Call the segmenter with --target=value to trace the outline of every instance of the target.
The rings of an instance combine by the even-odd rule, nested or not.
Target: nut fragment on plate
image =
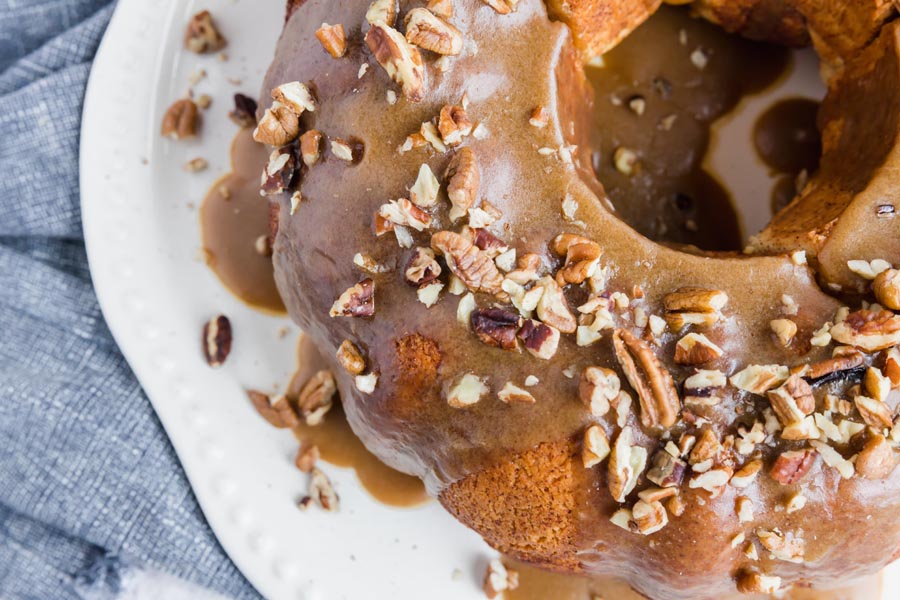
[[[830,332],[832,337],[839,342],[857,347],[867,352],[872,352],[888,348],[900,344],[900,316],[886,310],[875,310],[863,309],[851,313],[842,321],[834,325]]]
[[[703,365],[718,360],[723,354],[723,350],[704,335],[692,332],[685,335],[676,343],[675,350],[674,360],[676,364],[696,366]]]
[[[644,470],[647,460],[647,452],[645,448],[632,445],[633,438],[631,428],[626,426],[619,433],[611,450],[608,466],[608,485],[614,501],[621,503],[625,502],[626,498],[634,489],[641,474]]]
[[[414,8],[406,15],[406,39],[409,43],[441,55],[457,55],[462,51],[463,41],[461,32],[455,27],[434,14],[426,8]]]
[[[309,496],[313,498],[320,507],[329,512],[336,512],[339,508],[339,497],[335,490],[331,481],[325,473],[319,469],[314,467],[311,472],[309,487]]]
[[[197,105],[190,98],[185,98],[176,101],[169,107],[163,118],[161,129],[161,136],[168,137],[177,140],[181,140],[195,137],[198,132],[201,119]]]
[[[483,292],[493,294],[501,294],[503,277],[490,256],[478,248],[470,241],[461,235],[451,231],[441,231],[434,234],[431,239],[432,248],[443,255],[450,270],[465,283],[467,288],[474,292]]]
[[[685,325],[709,326],[717,322],[722,316],[721,311],[728,302],[728,296],[724,291],[697,288],[682,288],[664,296],[665,318],[670,327],[674,330],[679,330]]]
[[[454,408],[467,408],[478,403],[483,395],[487,393],[488,389],[483,380],[479,377],[473,374],[464,374],[455,381],[449,388],[446,395],[448,405]]]
[[[802,449],[804,450],[786,451],[779,454],[769,472],[770,475],[774,480],[783,485],[794,485],[804,477],[809,471],[815,462],[816,458],[816,453],[811,449]]]
[[[226,40],[219,31],[210,12],[204,10],[194,15],[189,22],[185,34],[185,47],[189,50],[199,54],[215,52],[223,49],[227,44]]]
[[[373,279],[367,278],[352,286],[345,291],[335,302],[332,306],[329,313],[331,317],[370,317],[374,315],[375,311],[375,285]]]
[[[329,54],[334,58],[338,58],[343,57],[346,52],[347,47],[347,43],[343,24],[331,25],[327,23],[323,23],[317,30],[315,34],[317,38],[325,50]]]
[[[258,107],[256,100],[241,93],[234,94],[234,107],[229,113],[229,118],[237,125],[242,128],[256,127],[257,119],[256,115]]]
[[[333,405],[333,399],[337,389],[333,375],[330,370],[321,370],[312,376],[304,385],[299,394],[297,403],[300,413],[308,426],[315,426],[320,425]]]
[[[286,395],[280,395],[272,397],[268,395],[251,389],[247,394],[252,404],[259,414],[271,425],[277,428],[292,428],[298,426],[300,422],[297,414]]]
[[[481,342],[489,346],[509,350],[514,350],[518,349],[517,334],[521,325],[521,317],[516,313],[504,309],[490,308],[488,309],[477,309],[472,312],[470,318],[471,328]]]
[[[318,446],[303,444],[300,447],[295,458],[295,465],[301,472],[310,473],[320,458],[320,452]]]
[[[680,400],[670,372],[662,364],[650,346],[626,329],[616,329],[613,335],[615,355],[633,389],[638,393],[641,410],[641,423],[648,428],[660,427],[667,428],[674,425],[681,409]]]
[[[344,340],[338,349],[336,355],[337,360],[346,371],[352,375],[360,375],[366,370],[366,361],[358,347],[354,343],[349,340]]]
[[[607,368],[596,366],[588,366],[582,373],[579,386],[579,395],[582,402],[589,410],[593,417],[602,417],[610,410],[610,402],[618,397],[621,387],[621,382],[615,371]]]
[[[481,174],[474,151],[470,148],[464,147],[455,152],[449,163],[445,173],[445,180],[447,184],[447,193],[452,205],[449,214],[450,219],[454,222],[466,215],[467,211],[474,206],[481,185]]]
[[[225,315],[219,315],[212,318],[204,325],[202,335],[202,346],[204,356],[208,365],[215,369],[223,365],[231,351],[233,335],[230,321]]]
[[[424,99],[426,88],[425,69],[419,50],[408,42],[397,30],[383,22],[376,21],[371,26],[365,37],[366,44],[378,62],[384,69],[390,78],[400,86],[404,96],[412,102],[418,102]]]
[[[499,597],[503,592],[517,589],[519,584],[518,572],[507,568],[499,558],[494,558],[490,562],[485,573],[483,584],[483,591],[488,599],[494,599]]]
[[[585,468],[590,468],[602,462],[609,455],[611,450],[608,437],[604,429],[599,424],[593,424],[584,431],[582,451],[582,460]]]
[[[511,382],[507,382],[504,386],[498,393],[498,397],[504,404],[533,404],[537,401],[532,394],[526,390],[516,385]]]

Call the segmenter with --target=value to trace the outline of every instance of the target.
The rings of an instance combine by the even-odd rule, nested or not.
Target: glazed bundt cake
[[[799,196],[750,245],[751,256],[683,251],[643,238],[622,221],[592,172],[588,132],[593,108],[581,61],[608,49],[657,8],[659,1],[561,0],[541,0],[310,0],[290,1],[286,26],[264,85],[257,140],[274,148],[262,184],[275,208],[274,260],[277,284],[292,317],[333,358],[345,409],[355,433],[388,465],[422,478],[447,509],[503,553],[554,570],[622,577],[651,599],[722,597],[733,592],[767,593],[797,585],[831,586],[884,567],[900,545],[900,478],[893,473],[900,428],[893,425],[900,377],[900,274],[891,267],[900,263],[900,157],[895,149],[900,125],[900,28],[884,0],[698,1],[692,9],[733,31],[797,45],[812,39],[833,72],[819,121],[825,138],[822,165]]]

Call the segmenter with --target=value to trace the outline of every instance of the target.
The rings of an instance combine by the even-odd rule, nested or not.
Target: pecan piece
[[[454,408],[460,409],[467,408],[476,404],[480,401],[481,397],[488,392],[488,388],[480,377],[473,374],[463,374],[447,391],[446,396],[448,405]]]
[[[337,389],[333,375],[330,370],[321,370],[314,375],[304,385],[298,397],[298,405],[300,413],[307,425],[314,426],[321,424],[326,414],[332,409],[333,399]]]
[[[324,22],[315,33],[317,38],[325,50],[329,54],[334,58],[338,58],[343,57],[346,52],[347,46],[345,31],[342,24],[330,25]]]
[[[336,356],[337,360],[346,371],[353,375],[360,375],[366,370],[366,361],[358,347],[349,340],[344,340],[338,349]]]
[[[506,404],[533,404],[537,401],[532,394],[526,390],[516,385],[511,382],[507,382],[501,390],[497,394],[499,399]]]
[[[459,30],[425,8],[415,8],[406,15],[406,39],[409,43],[442,55],[457,55],[461,52],[463,44],[462,34]]]
[[[375,285],[373,279],[367,278],[346,290],[334,303],[329,313],[331,317],[369,317],[374,315],[375,309],[375,301],[374,297]]]
[[[519,0],[483,0],[483,2],[495,10],[498,14],[508,14],[515,10]]]
[[[204,356],[208,365],[214,368],[222,366],[230,353],[232,344],[232,330],[230,321],[225,315],[219,315],[212,318],[204,325],[202,335]]]
[[[320,458],[320,452],[318,446],[314,445],[309,445],[303,444],[298,450],[298,452],[295,458],[295,465],[301,472],[310,473],[313,469]]]
[[[259,143],[279,147],[287,145],[298,138],[300,131],[299,116],[288,107],[278,102],[274,102],[271,107],[266,110],[253,133],[253,139]]]
[[[339,506],[339,497],[327,475],[318,468],[312,468],[308,493],[317,503],[320,507],[329,512],[334,512],[338,510]]]
[[[720,358],[723,354],[723,350],[707,338],[704,334],[690,333],[681,338],[676,345],[674,358],[675,364],[697,366],[712,362]]]
[[[883,436],[879,434],[870,434],[866,444],[858,455],[855,463],[856,471],[860,476],[869,479],[883,479],[888,477],[895,468],[896,462],[892,448]]]
[[[900,270],[891,268],[881,272],[875,278],[873,282],[873,291],[878,302],[889,309],[896,310],[900,310]]]
[[[594,424],[587,428],[584,433],[582,451],[582,460],[585,468],[590,468],[602,462],[609,454],[611,450],[606,432],[600,425]]]
[[[685,404],[689,404],[705,406],[711,406],[717,404],[722,401],[721,391],[725,386],[727,382],[725,375],[720,370],[699,370],[686,379],[684,383],[684,400]]]
[[[775,594],[781,587],[782,581],[780,577],[763,575],[755,571],[747,570],[742,570],[737,577],[737,587],[738,591],[744,594],[764,594],[768,595]]]
[[[890,407],[884,402],[871,398],[863,396],[858,396],[854,398],[854,404],[862,417],[864,422],[874,429],[891,428],[893,424],[892,416]]]
[[[200,118],[198,107],[191,99],[185,98],[174,102],[168,109],[163,118],[161,129],[161,136],[168,137],[178,140],[196,137],[199,128]]]
[[[317,163],[321,156],[321,142],[323,138],[322,134],[318,131],[313,129],[305,132],[300,136],[300,151],[303,162],[307,167],[311,167]]]
[[[544,276],[535,285],[544,289],[537,306],[537,313],[541,321],[550,325],[564,333],[575,333],[578,324],[569,307],[562,289],[552,277]]]
[[[678,488],[683,481],[687,468],[686,463],[665,450],[659,450],[652,456],[650,469],[647,472],[647,479],[650,481],[663,488]]]
[[[405,279],[408,284],[418,286],[430,283],[437,279],[441,272],[441,268],[435,257],[434,251],[429,248],[417,247],[406,266],[405,273]]]
[[[471,134],[473,125],[463,107],[455,105],[445,105],[440,112],[437,126],[444,143],[449,146],[454,147],[462,143],[463,138]]]
[[[616,329],[613,334],[613,340],[616,357],[632,387],[638,394],[641,410],[641,423],[648,428],[661,427],[666,428],[674,425],[681,407],[680,402],[671,374],[662,364],[649,345],[635,336],[630,331],[623,329]]]
[[[429,11],[444,19],[448,19],[452,18],[454,13],[453,0],[429,0],[427,7]]]
[[[451,272],[464,282],[469,290],[476,292],[483,292],[491,294],[500,294],[502,290],[502,275],[489,255],[479,249],[471,242],[459,234],[451,231],[441,231],[432,235],[431,245],[434,250],[443,254]]]
[[[855,349],[849,347],[848,352],[843,352],[832,357],[809,365],[809,369],[804,375],[809,379],[814,381],[833,374],[858,368],[864,363],[864,357],[862,353]]]
[[[550,359],[556,354],[560,338],[560,334],[559,330],[549,325],[530,319],[526,320],[518,333],[518,337],[521,339],[526,350],[535,357],[546,360]]]
[[[392,27],[394,26],[398,12],[397,0],[374,0],[368,9],[366,15],[366,20],[369,24],[373,24],[380,22]]]
[[[582,373],[579,386],[579,396],[583,404],[589,409],[591,414],[596,417],[602,417],[610,410],[610,402],[618,397],[621,387],[621,382],[615,371],[603,367],[589,366]]]
[[[452,205],[449,214],[450,219],[454,222],[465,215],[470,208],[474,205],[480,188],[481,174],[474,151],[467,147],[456,151],[450,161],[445,173],[445,179],[447,183],[447,193]]]
[[[660,530],[668,524],[668,516],[663,504],[659,501],[647,502],[643,500],[639,500],[634,506],[632,510],[632,519],[636,526],[639,533],[643,535],[649,535]]]
[[[286,396],[280,395],[273,398],[266,394],[256,391],[250,390],[247,393],[252,404],[257,411],[268,423],[277,428],[292,428],[298,426],[300,422],[296,412]]]
[[[268,196],[279,194],[288,189],[293,179],[296,172],[296,162],[291,148],[287,147],[272,152],[261,177],[261,194]]]
[[[484,344],[506,350],[517,350],[516,336],[519,330],[521,320],[518,314],[501,309],[477,309],[471,312],[470,320],[472,330]]]
[[[850,313],[845,320],[834,325],[831,329],[832,338],[839,342],[857,347],[867,352],[873,352],[891,347],[900,343],[900,316],[886,310],[875,311],[864,309]]]
[[[410,201],[414,204],[420,207],[433,207],[437,201],[440,185],[432,170],[428,165],[423,163],[420,167],[416,181],[410,189]]]
[[[412,102],[418,102],[424,99],[426,89],[425,70],[419,50],[408,42],[398,31],[382,22],[374,22],[366,34],[365,39],[367,46],[392,80],[400,86],[405,97]]]
[[[229,118],[237,125],[242,128],[255,127],[257,120],[256,115],[258,107],[256,100],[239,92],[234,95],[234,107],[229,113]]]
[[[311,92],[306,85],[298,81],[294,81],[280,85],[273,89],[271,94],[274,101],[286,107],[298,117],[307,111],[311,112],[315,112],[315,102]]]
[[[185,34],[185,47],[191,51],[200,54],[215,52],[224,48],[227,44],[226,40],[221,34],[217,28],[213,19],[209,11],[205,10],[194,15],[189,22]]]
[[[811,449],[802,449],[804,450],[782,452],[776,459],[769,473],[773,479],[783,485],[791,485],[795,484],[799,481],[807,474],[814,464],[816,459],[816,452]]]
[[[689,324],[708,326],[717,322],[722,316],[721,311],[728,302],[728,295],[722,291],[697,288],[682,288],[664,296],[665,318],[671,328],[676,331]]]
[[[557,272],[556,279],[560,287],[570,283],[579,284],[593,276],[597,269],[602,250],[596,242],[581,236],[566,233],[558,235],[553,242],[553,249],[558,255],[566,257],[564,266]]]
[[[483,583],[483,590],[487,598],[491,600],[498,598],[503,592],[517,589],[519,584],[518,572],[506,568],[499,558],[491,560],[486,571]]]
[[[611,451],[608,466],[608,485],[614,500],[620,503],[625,502],[626,498],[634,489],[641,474],[646,466],[647,452],[645,448],[632,445],[632,432],[630,427],[625,427],[620,432]]]
[[[790,376],[784,384],[767,392],[767,396],[778,419],[784,427],[800,424],[807,415],[811,414],[815,409],[815,400],[811,387],[797,374]]]

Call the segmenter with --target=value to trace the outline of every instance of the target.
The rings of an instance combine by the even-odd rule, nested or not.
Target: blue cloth
[[[115,598],[124,568],[153,567],[237,598],[259,598],[221,549],[202,515],[175,454],[151,406],[117,348],[100,313],[87,268],[79,211],[77,158],[82,101],[91,61],[114,8],[110,0],[0,0],[0,599],[50,600]]]

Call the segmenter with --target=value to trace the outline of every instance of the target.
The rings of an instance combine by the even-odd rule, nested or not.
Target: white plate
[[[158,413],[183,464],[204,513],[229,556],[263,595],[274,600],[361,598],[483,599],[479,579],[490,551],[477,535],[458,524],[434,503],[415,509],[390,509],[373,500],[360,487],[352,470],[329,468],[344,505],[339,515],[298,511],[294,503],[305,489],[305,479],[291,463],[298,444],[289,432],[276,432],[255,414],[244,394],[244,386],[266,388],[286,381],[294,367],[297,332],[282,338],[277,334],[289,321],[255,313],[230,295],[201,261],[197,206],[212,182],[229,169],[229,145],[235,131],[226,120],[234,91],[256,94],[282,24],[284,0],[202,1],[168,0],[121,0],[94,64],[86,99],[81,144],[81,184],[84,231],[94,284],[108,325]],[[185,93],[190,75],[203,67],[209,76],[194,88],[213,97],[201,141],[177,144],[161,139],[157,131],[167,105]],[[182,52],[183,27],[190,15],[205,7],[213,11],[229,41],[229,62]],[[211,316],[220,312],[230,316],[235,330],[234,352],[223,370],[208,369],[199,352],[200,327]],[[732,190],[744,185],[729,175],[756,173],[749,178],[758,182],[768,175],[753,156],[717,155],[712,164]],[[744,117],[729,120],[719,135],[746,137],[754,116],[772,101],[752,100],[744,103]],[[181,165],[197,155],[209,159],[212,168],[201,174],[185,174]],[[819,92],[803,73],[790,79],[786,89]],[[895,568],[885,589],[900,590]],[[462,570],[463,578],[451,577],[455,568]],[[234,77],[244,81],[238,87],[228,81]],[[725,146],[749,149],[746,143]]]

